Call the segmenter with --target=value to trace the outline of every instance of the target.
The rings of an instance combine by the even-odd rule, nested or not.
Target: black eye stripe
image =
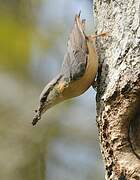
[[[60,79],[61,79],[62,75],[61,74],[54,84],[53,83],[45,93],[41,99],[40,102],[43,103],[46,101],[49,94],[53,89],[56,84],[57,84]]]

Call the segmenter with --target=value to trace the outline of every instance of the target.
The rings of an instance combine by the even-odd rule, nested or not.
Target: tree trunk
[[[100,66],[97,79],[98,86],[97,89],[97,123],[99,132],[101,151],[104,160],[106,179],[109,180],[140,180],[140,0],[97,0],[94,4],[94,10],[96,14],[97,24],[97,35],[101,32],[109,32],[108,38],[97,39],[97,50],[99,58]]]

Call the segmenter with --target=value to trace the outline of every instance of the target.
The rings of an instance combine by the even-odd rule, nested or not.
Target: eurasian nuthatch
[[[46,86],[43,90],[40,96],[40,104],[37,110],[32,123],[34,125],[41,119],[41,115],[47,110],[53,106],[67,99],[75,97],[80,95],[86,91],[93,83],[95,79],[98,68],[98,62],[95,45],[95,37],[105,35],[105,33],[102,33],[98,35],[92,36],[86,36],[84,31],[85,29],[85,20],[81,20],[80,17],[80,12],[79,15],[75,15],[75,20],[72,31],[69,38],[67,47],[67,51],[65,55],[61,70],[59,75],[56,77],[49,83]]]

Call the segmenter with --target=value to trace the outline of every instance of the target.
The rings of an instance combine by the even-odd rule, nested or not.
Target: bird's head
[[[39,104],[40,102],[40,104],[37,110],[35,110],[35,114],[36,113],[33,120],[32,124],[34,125],[38,122],[37,121],[41,119],[41,115],[53,106],[59,103],[64,100],[63,93],[64,90],[66,86],[66,84],[63,80],[62,82],[62,77],[60,76],[58,76],[45,86],[45,87],[42,92],[40,96]]]

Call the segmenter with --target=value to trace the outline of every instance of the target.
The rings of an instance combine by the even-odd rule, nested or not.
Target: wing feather
[[[88,48],[87,47],[87,40],[86,36],[84,32],[85,26],[85,20],[82,20],[81,22],[80,15],[76,15],[74,25],[68,41],[67,53],[66,54],[64,58],[64,63],[63,61],[61,72],[64,76],[64,77],[69,79],[70,80],[77,80],[84,75],[86,69],[87,63]]]

